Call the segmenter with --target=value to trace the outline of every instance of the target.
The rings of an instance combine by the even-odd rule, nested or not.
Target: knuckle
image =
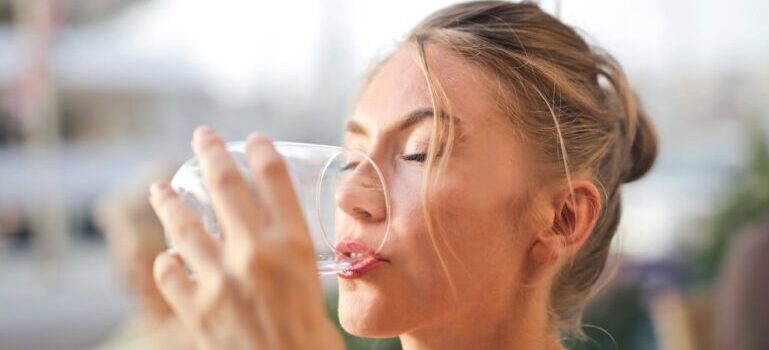
[[[210,281],[207,281],[207,292],[206,304],[213,305],[219,305],[225,301],[226,301],[231,291],[229,280],[221,274],[217,274],[217,275],[211,278]]]
[[[315,250],[310,240],[298,233],[294,234],[291,234],[284,238],[283,242],[284,246],[283,250],[293,252],[294,257],[302,259],[314,259],[315,254]]]
[[[261,156],[257,161],[255,165],[256,171],[259,175],[266,177],[274,177],[279,176],[286,173],[286,167],[284,162],[280,155],[275,152],[269,152]]]
[[[306,259],[312,261],[315,259],[315,255],[316,253],[314,247],[310,243],[305,240],[301,240],[303,241],[298,244],[297,245],[297,253],[300,258]]]
[[[176,236],[181,239],[188,239],[195,235],[199,232],[199,224],[192,220],[178,220],[174,228],[175,233],[176,231]]]
[[[276,254],[267,249],[250,249],[244,256],[242,260],[237,267],[237,273],[244,278],[258,278],[265,277],[265,275],[271,275],[273,270],[277,269],[278,261]]]
[[[207,330],[211,324],[210,319],[211,319],[210,312],[204,311],[201,309],[199,309],[191,313],[190,318],[192,328],[198,330]]]
[[[222,188],[229,187],[243,180],[241,174],[234,169],[227,169],[222,169],[213,173],[211,176],[212,186],[218,188]]]
[[[211,321],[215,316],[217,312],[230,302],[230,298],[233,292],[229,280],[222,274],[220,274],[207,280],[204,287],[199,292],[196,311],[193,316],[193,322],[196,327],[200,329],[208,329],[212,322]]]

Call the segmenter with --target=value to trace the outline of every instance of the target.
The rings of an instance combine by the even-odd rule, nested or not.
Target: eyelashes
[[[427,153],[416,153],[412,154],[409,154],[401,156],[401,159],[405,161],[411,161],[420,163],[424,163],[427,158]],[[345,165],[340,169],[343,171],[347,171],[355,168],[361,163],[356,161],[357,162],[351,162]]]
[[[409,161],[413,161],[422,163],[425,162],[427,155],[426,153],[417,153],[413,154],[403,155],[401,158],[404,160]]]
[[[340,169],[343,171],[347,171],[355,168],[361,163],[359,162],[351,162],[345,165],[345,166]]]

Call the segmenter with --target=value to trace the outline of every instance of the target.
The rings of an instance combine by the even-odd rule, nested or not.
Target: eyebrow
[[[399,131],[407,129],[427,118],[432,118],[434,115],[434,110],[429,107],[414,110],[410,112],[401,120],[396,128]],[[345,129],[347,133],[364,135],[368,137],[368,133],[366,129],[360,122],[353,120],[349,120],[346,124]],[[459,119],[445,114],[441,113],[441,118],[446,119],[453,119],[456,126],[459,124]]]

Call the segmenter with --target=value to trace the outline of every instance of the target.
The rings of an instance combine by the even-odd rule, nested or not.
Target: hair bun
[[[657,156],[658,148],[658,143],[656,131],[650,122],[646,114],[642,109],[638,109],[636,116],[636,126],[634,135],[627,135],[633,137],[632,144],[630,148],[629,156],[625,161],[624,171],[621,178],[623,183],[628,183],[636,180],[645,175],[652,167]]]

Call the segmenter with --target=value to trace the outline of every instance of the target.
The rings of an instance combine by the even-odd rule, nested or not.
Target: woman
[[[370,269],[340,278],[339,315],[343,327],[352,334],[369,337],[400,337],[404,349],[561,349],[560,334],[579,333],[581,313],[603,268],[620,215],[620,184],[638,179],[650,169],[656,154],[656,137],[617,64],[608,55],[588,46],[576,32],[531,4],[483,1],[454,5],[432,14],[414,29],[398,50],[374,68],[348,121],[345,145],[365,151],[381,167],[391,192],[391,239]],[[191,143],[200,162],[227,240],[216,242],[164,182],[151,188],[151,201],[178,251],[161,254],[155,262],[155,277],[163,294],[203,348],[342,349],[342,341],[325,315],[312,249],[285,167],[267,136],[255,134],[247,139],[247,158],[261,197],[252,201],[220,139],[209,127],[198,127]],[[350,191],[338,195],[340,208],[347,214],[343,219],[357,224],[361,234],[382,228],[381,204]],[[183,261],[194,271],[193,278],[183,271]]]

